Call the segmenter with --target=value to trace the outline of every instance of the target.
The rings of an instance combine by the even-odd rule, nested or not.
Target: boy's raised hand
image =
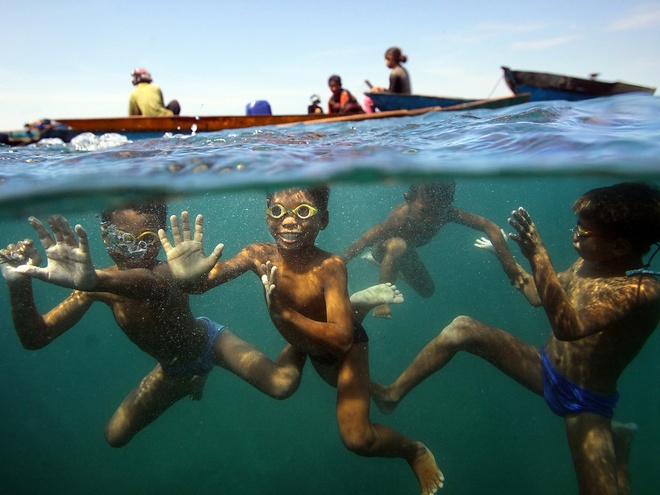
[[[205,275],[213,268],[221,256],[225,244],[218,244],[209,257],[205,256],[202,243],[204,230],[203,225],[203,215],[196,216],[194,235],[191,231],[188,212],[184,210],[181,214],[181,226],[175,214],[170,217],[174,246],[170,243],[166,233],[162,228],[158,232],[160,240],[167,257],[168,264],[174,278],[180,282],[189,282]]]
[[[543,249],[543,243],[536,227],[529,214],[522,206],[512,212],[512,217],[508,219],[509,224],[518,232],[509,234],[510,238],[514,240],[519,246],[523,255],[529,259],[532,256],[540,249]]]
[[[69,288],[83,290],[90,290],[96,285],[97,279],[95,270],[91,258],[87,233],[82,226],[76,224],[75,233],[66,219],[60,215],[54,215],[47,219],[52,235],[40,220],[34,217],[29,217],[29,222],[37,234],[48,258],[46,268],[39,267],[32,252],[33,246],[25,251],[30,262],[15,267],[16,272],[57,285]]]
[[[19,241],[15,244],[9,244],[6,249],[0,250],[0,271],[8,283],[23,281],[30,278],[16,270],[17,267],[25,264],[38,267],[42,261],[42,257],[34,245],[34,243],[30,238],[23,241]]]

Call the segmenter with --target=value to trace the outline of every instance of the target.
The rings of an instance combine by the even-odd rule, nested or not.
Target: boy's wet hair
[[[330,190],[329,186],[325,185],[319,185],[306,188],[292,188],[285,190],[290,192],[299,191],[303,191],[308,193],[312,198],[315,206],[321,211],[327,211],[329,202]],[[270,203],[272,199],[274,193],[269,193],[267,196],[267,202]]]
[[[584,217],[595,224],[596,228],[611,236],[624,238],[630,242],[635,253],[643,254],[647,252],[652,244],[660,243],[660,190],[656,187],[643,182],[623,182],[611,186],[592,189],[581,196],[574,202],[573,209],[575,214]]]
[[[408,199],[413,201],[416,197],[423,196],[430,199],[435,203],[449,204],[453,203],[456,185],[454,179],[440,182],[419,183],[411,185],[408,192]]]
[[[167,206],[166,202],[159,200],[153,200],[142,203],[132,203],[122,207],[110,210],[104,210],[101,214],[101,219],[103,223],[110,223],[112,214],[120,210],[132,210],[142,214],[146,214],[153,215],[157,220],[157,227],[161,228],[165,228],[167,224]]]
[[[331,75],[328,80],[328,84],[333,83],[333,82],[339,85],[340,87],[342,84],[342,82],[340,76],[336,75]]]

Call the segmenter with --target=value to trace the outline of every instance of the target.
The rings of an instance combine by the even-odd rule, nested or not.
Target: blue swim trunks
[[[614,409],[619,398],[618,392],[608,396],[602,396],[594,393],[569,380],[559,373],[552,365],[543,347],[541,347],[541,353],[543,373],[543,379],[544,397],[551,410],[557,415],[563,417],[569,414],[587,412],[600,415],[612,419]]]
[[[201,317],[196,320],[204,323],[208,332],[208,339],[206,347],[197,359],[184,364],[166,365],[161,364],[164,371],[169,374],[182,375],[182,374],[191,375],[197,375],[204,376],[208,375],[214,366],[213,355],[213,346],[218,337],[225,327],[216,323],[205,317]]]

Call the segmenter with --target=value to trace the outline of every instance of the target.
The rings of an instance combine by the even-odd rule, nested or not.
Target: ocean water
[[[226,259],[250,242],[270,240],[264,220],[265,192],[293,184],[331,183],[330,225],[317,239],[322,248],[339,253],[366,230],[385,218],[413,180],[456,179],[456,207],[487,217],[506,229],[510,210],[523,205],[536,221],[557,270],[566,269],[575,259],[569,230],[575,223],[571,202],[588,189],[631,179],[660,184],[660,98],[627,96],[578,103],[554,102],[528,104],[495,111],[479,111],[360,122],[247,129],[205,134],[190,133],[132,142],[121,136],[81,136],[69,145],[52,142],[21,148],[0,147],[0,245],[34,236],[26,217],[61,213],[90,231],[92,255],[98,267],[111,264],[99,236],[97,213],[137,197],[167,196],[171,214],[185,210],[206,215],[206,248],[223,241]],[[0,376],[0,494],[134,494],[241,493],[341,495],[416,494],[419,488],[405,461],[356,457],[341,445],[334,415],[335,393],[307,366],[300,389],[287,401],[272,401],[221,368],[211,372],[202,401],[181,400],[122,449],[109,448],[103,437],[104,426],[125,396],[156,363],[121,334],[106,306],[94,306],[74,328],[40,351],[23,350],[13,330],[5,284],[0,284],[1,349]],[[577,491],[562,420],[551,413],[544,401],[475,357],[461,353],[444,369],[416,388],[390,416],[373,407],[371,417],[429,445],[446,477],[445,494],[569,494]],[[436,282],[436,295],[425,300],[400,281],[406,301],[394,307],[391,321],[368,317],[371,378],[389,384],[429,340],[456,316],[466,314],[510,332],[535,345],[542,345],[550,330],[542,309],[533,309],[510,285],[494,257],[472,246],[481,233],[449,224],[420,253]],[[620,400],[614,419],[639,424],[630,459],[634,494],[660,494],[660,481],[656,475],[660,438],[659,337],[656,332],[619,381]],[[191,300],[194,312],[218,320],[274,358],[284,343],[268,318],[258,278],[248,274]],[[354,291],[378,282],[377,268],[359,257],[349,264],[349,290]],[[38,308],[44,313],[69,294],[65,289],[34,282]],[[528,266],[515,245],[509,246],[521,265]]]

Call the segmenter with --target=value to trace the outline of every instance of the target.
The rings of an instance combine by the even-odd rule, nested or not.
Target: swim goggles
[[[125,255],[134,258],[140,257],[144,255],[150,246],[154,245],[159,239],[158,234],[152,231],[146,231],[136,236],[132,234],[118,229],[113,223],[109,225],[102,225],[102,229],[108,241],[109,245],[108,249],[112,249],[120,251]]]
[[[303,203],[292,209],[288,209],[283,206],[279,204],[275,204],[266,209],[266,213],[271,217],[277,219],[281,218],[288,213],[294,214],[300,219],[305,220],[310,218],[317,214],[319,210],[313,206]]]
[[[579,238],[598,237],[609,237],[602,233],[597,232],[588,230],[576,223],[576,226],[569,230]]]

